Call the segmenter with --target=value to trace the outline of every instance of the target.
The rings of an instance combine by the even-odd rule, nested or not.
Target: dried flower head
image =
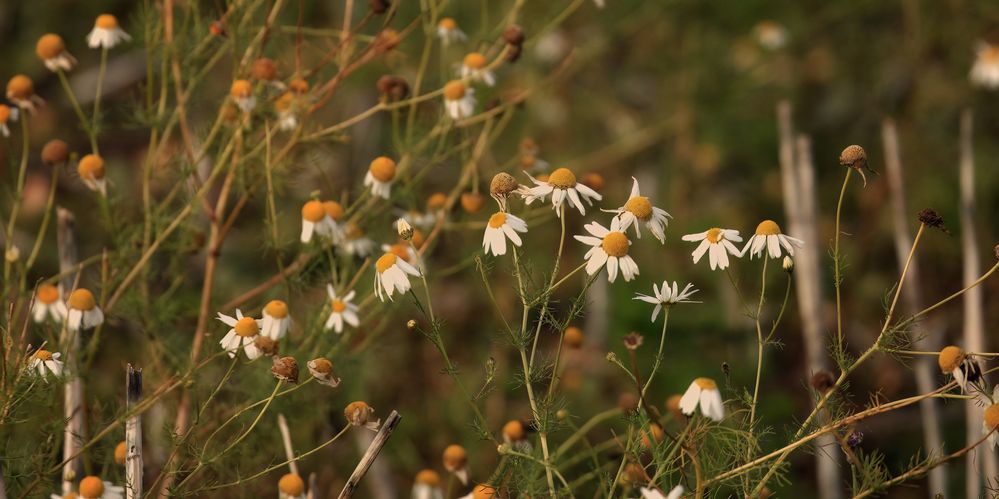
[[[478,213],[484,207],[485,199],[482,195],[476,192],[466,192],[461,195],[460,202],[462,207],[467,213],[472,214]]]
[[[379,93],[390,101],[396,101],[404,99],[409,95],[410,89],[407,81],[402,77],[394,75],[383,75],[376,81],[376,87]]]
[[[624,345],[626,349],[633,351],[637,349],[643,345],[644,339],[642,335],[636,332],[630,332],[624,336],[622,340]]]
[[[782,262],[782,266],[783,270],[789,274],[793,273],[795,264],[793,259],[790,255],[786,255]]]
[[[835,384],[835,380],[834,376],[831,372],[824,370],[820,370],[812,375],[811,380],[811,386],[818,392],[823,394],[829,391]]]
[[[929,227],[935,228],[940,230],[947,234],[950,234],[949,230],[945,227],[943,218],[934,210],[930,208],[925,208],[918,213],[918,218],[919,222]]]
[[[253,344],[261,354],[271,357],[276,356],[279,352],[279,345],[277,341],[265,335],[257,335],[253,340]]]
[[[262,57],[255,60],[251,68],[251,76],[255,79],[265,81],[271,81],[276,79],[278,75],[278,71],[276,63],[271,58]]]
[[[355,401],[346,406],[344,413],[347,422],[354,426],[362,426],[376,432],[380,424],[380,420],[374,420],[374,409],[363,401]]]
[[[490,194],[499,201],[517,190],[519,185],[513,176],[504,172],[500,172],[493,177],[490,183]]]
[[[864,438],[864,434],[858,430],[853,430],[846,439],[846,443],[850,448],[854,448],[861,444]]]
[[[298,382],[299,376],[299,370],[297,362],[293,357],[274,357],[271,372],[279,380],[294,384]]]
[[[409,241],[413,239],[414,234],[415,230],[404,218],[399,218],[395,223],[398,235],[401,239],[405,241]]]
[[[860,145],[850,145],[842,151],[839,157],[839,163],[843,166],[859,170],[867,169],[867,161],[868,161],[866,152]]]
[[[373,14],[382,14],[388,11],[391,6],[391,0],[369,0],[369,5]]]
[[[289,473],[282,476],[279,480],[278,484],[279,494],[281,499],[286,499],[304,497],[305,491],[305,484],[303,479],[296,473]]]
[[[309,91],[310,87],[308,82],[301,78],[294,78],[288,83],[288,88],[293,92],[299,95],[303,94]]]
[[[502,38],[509,44],[519,46],[524,43],[525,37],[523,29],[517,25],[508,25],[502,33]]]
[[[64,164],[68,160],[69,152],[69,147],[67,143],[58,139],[52,139],[45,144],[41,152],[41,158],[44,164],[51,166],[56,166]]]
[[[401,40],[401,35],[395,29],[386,28],[377,34],[375,41],[373,42],[376,51],[381,53],[388,52],[397,47]]]
[[[317,358],[308,362],[307,366],[311,374],[318,382],[327,386],[334,387],[338,386],[341,380],[334,375],[332,364],[327,358]]]

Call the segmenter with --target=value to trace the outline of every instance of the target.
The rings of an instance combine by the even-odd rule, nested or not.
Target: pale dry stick
[[[284,448],[288,462],[290,472],[297,475],[299,474],[298,468],[294,453],[290,432],[285,416],[280,412],[277,417],[279,430],[282,438]]]
[[[960,214],[962,257],[962,278],[965,285],[972,283],[981,270],[980,256],[978,250],[979,243],[975,223],[976,202],[975,197],[975,172],[973,142],[973,112],[970,108],[962,111],[960,119],[959,146]],[[963,330],[964,348],[971,351],[982,351],[986,349],[983,291],[977,287],[965,293],[963,307]],[[995,453],[986,451],[983,459],[972,458],[966,461],[966,497],[979,496],[983,475],[988,487],[989,481],[999,477],[999,466]],[[984,415],[983,408],[977,405],[972,399],[966,403],[966,443],[970,445],[979,431],[981,421]],[[977,457],[983,454],[976,451],[973,455]]]
[[[64,417],[66,421],[64,432],[63,454],[64,464],[62,478],[62,491],[64,495],[72,492],[73,482],[79,462],[74,457],[79,453],[85,426],[83,410],[83,383],[76,369],[78,365],[78,354],[81,345],[79,331],[69,333],[69,337],[64,349],[66,356],[64,360],[66,368],[71,374],[66,384],[64,398]],[[75,218],[71,212],[61,207],[57,207],[57,247],[59,256],[60,270],[66,274],[60,284],[62,299],[67,299],[79,276],[71,271],[77,264],[77,248],[74,234]]]
[[[902,162],[897,129],[893,120],[885,119],[882,124],[882,139],[884,147],[886,176],[890,193],[896,255],[900,272],[912,245],[912,238],[909,231],[909,218],[906,201]],[[937,403],[934,399],[926,399],[920,403],[920,408],[925,449],[930,455],[943,452],[944,448]],[[909,284],[903,291],[904,304],[910,315],[918,311],[921,306],[920,288],[922,290],[918,265],[914,262],[909,270]],[[931,358],[918,358],[915,363],[916,385],[919,392],[929,392],[936,382],[935,364]],[[945,467],[941,466],[930,470],[928,478],[929,487],[927,491],[931,498],[936,494],[946,492],[947,476]],[[940,345],[939,334],[928,334],[915,338],[915,346],[921,350],[938,350]]]
[[[382,448],[386,443],[391,434],[399,423],[401,418],[397,411],[393,410],[386,419],[365,453],[349,478],[343,489],[339,495],[339,499],[347,499],[353,496],[359,485],[360,481],[374,462]]]
[[[142,497],[143,491],[143,464],[141,415],[137,412],[133,412],[126,421],[126,442],[125,485],[126,499],[137,499]],[[138,404],[142,391],[142,370],[133,368],[132,364],[128,364],[126,378],[126,410],[131,410]]]

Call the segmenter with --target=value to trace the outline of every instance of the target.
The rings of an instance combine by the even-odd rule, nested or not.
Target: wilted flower
[[[298,382],[299,376],[299,370],[297,362],[295,358],[288,356],[290,357],[274,357],[271,370],[272,374],[279,380],[294,384]]]
[[[391,192],[391,187],[396,175],[396,162],[390,158],[385,156],[381,156],[376,158],[370,163],[368,171],[363,181],[364,185],[370,187],[372,195],[386,199],[389,199]]]
[[[251,76],[255,79],[265,81],[272,81],[276,79],[278,75],[278,71],[277,66],[273,60],[265,57],[260,57],[254,61],[251,67]]]
[[[952,375],[960,387],[962,392],[967,391],[967,384],[978,380],[982,374],[980,365],[960,348],[952,345],[943,348],[938,355],[938,365],[943,373]]]
[[[789,274],[793,273],[795,265],[792,256],[785,256],[782,262],[782,266],[783,270]]]
[[[663,282],[661,288],[654,283],[652,296],[637,293],[633,299],[656,305],[650,321],[654,322],[662,309],[678,303],[696,303],[688,299],[698,291],[689,282],[681,291],[676,280],[671,285],[668,280]]]
[[[489,86],[494,86],[496,82],[494,73],[488,67],[488,62],[485,56],[477,52],[473,52],[468,54],[464,57],[460,72],[462,79],[474,81],[480,81]]]
[[[244,112],[249,112],[253,110],[256,104],[256,99],[253,93],[252,85],[248,80],[238,79],[231,84],[230,91],[230,96],[239,108]]]
[[[68,312],[66,305],[62,301],[59,290],[56,286],[49,284],[40,284],[37,289],[32,307],[33,318],[36,323],[41,323],[48,317],[55,321],[60,323],[67,318]]]
[[[630,332],[624,336],[622,340],[625,348],[632,351],[636,350],[643,345],[644,341],[644,337],[636,332]]]
[[[811,387],[823,395],[835,386],[835,380],[834,376],[831,372],[824,370],[820,370],[812,375],[811,380]]]
[[[277,341],[267,336],[260,334],[258,334],[253,341],[254,346],[259,350],[262,355],[270,357],[273,357],[277,355],[279,351],[279,346]]]
[[[69,155],[69,147],[67,143],[58,139],[52,139],[43,146],[41,153],[41,158],[44,164],[51,166],[63,165],[67,160]]]
[[[693,263],[697,264],[706,252],[709,257],[709,265],[712,270],[718,269],[725,270],[729,265],[729,255],[739,258],[743,254],[733,243],[743,242],[738,230],[717,228],[712,228],[704,232],[682,236],[681,240],[692,242],[701,241],[692,254]]]
[[[113,15],[109,14],[102,14],[97,17],[94,27],[87,36],[87,41],[90,48],[112,48],[123,41],[130,41],[131,37],[119,27],[118,19]]]
[[[408,96],[410,89],[407,81],[403,77],[392,75],[382,75],[376,82],[376,88],[383,97],[390,101],[396,101],[404,99]]]
[[[575,239],[591,247],[584,257],[587,261],[586,268],[587,274],[593,275],[603,267],[607,268],[609,282],[614,282],[620,269],[626,281],[630,281],[639,274],[639,269],[635,261],[628,254],[631,243],[621,229],[619,219],[614,217],[609,230],[595,221],[583,226],[591,236],[575,235]]]
[[[92,293],[88,290],[84,288],[78,288],[71,293],[68,299],[68,303],[67,326],[70,331],[76,331],[80,329],[88,329],[93,328],[103,323],[104,319],[104,315],[101,309],[97,305],[96,301]]]
[[[341,380],[335,377],[332,370],[332,364],[327,358],[316,358],[308,362],[307,365],[311,375],[320,383],[334,388],[338,386]]]
[[[787,254],[793,256],[794,252],[794,247],[803,247],[804,243],[802,240],[782,234],[779,226],[773,220],[765,220],[758,225],[755,233],[747,242],[742,251],[743,256],[749,250],[751,258],[762,255],[765,249],[770,257],[776,259],[781,257],[782,253],[782,247],[786,250]]]
[[[724,405],[716,383],[713,379],[702,377],[695,379],[691,384],[683,396],[680,401],[680,409],[684,415],[691,416],[699,405],[702,414],[707,417],[717,422],[721,421],[724,417]]]
[[[943,218],[934,210],[930,208],[922,209],[918,214],[918,220],[923,224],[929,227],[938,229],[949,235],[949,230],[945,227]]]
[[[36,54],[43,62],[46,67],[53,72],[62,71],[71,71],[77,62],[75,58],[70,54],[66,50],[65,44],[62,38],[56,34],[49,33],[40,37],[36,45]]]
[[[344,411],[345,418],[352,426],[362,426],[373,431],[377,431],[380,424],[380,419],[374,421],[374,409],[365,402],[361,401],[356,401],[347,405]]]
[[[36,105],[40,105],[44,102],[41,98],[35,95],[33,82],[29,77],[19,74],[12,77],[8,82],[6,89],[6,95],[9,100],[19,107],[29,111],[29,113],[34,111]]]
[[[474,95],[474,89],[467,87],[461,80],[452,80],[443,86],[443,95],[446,113],[451,119],[456,120],[467,118],[473,115],[476,101]]]
[[[93,191],[99,192],[103,195],[106,195],[107,186],[105,166],[103,158],[96,154],[89,154],[81,158],[77,166],[77,171],[80,178],[87,187]]]

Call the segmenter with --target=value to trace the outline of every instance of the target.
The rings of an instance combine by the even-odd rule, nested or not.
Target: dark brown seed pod
[[[502,37],[508,44],[518,46],[522,45],[525,39],[524,30],[518,25],[509,25],[503,30]]]
[[[918,220],[924,225],[941,230],[945,233],[950,234],[949,230],[945,227],[943,218],[934,210],[930,208],[925,208],[918,213]]]
[[[44,164],[51,166],[55,166],[63,164],[67,161],[69,153],[69,147],[67,143],[58,139],[54,139],[47,142],[44,146],[41,152],[41,158]]]

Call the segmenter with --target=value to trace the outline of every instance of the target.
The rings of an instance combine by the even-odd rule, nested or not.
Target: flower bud
[[[782,264],[783,270],[789,274],[793,274],[795,264],[793,258],[788,255],[784,257]]]
[[[404,218],[399,218],[396,223],[396,226],[398,234],[402,239],[408,241],[412,239],[414,234],[414,229]]]

